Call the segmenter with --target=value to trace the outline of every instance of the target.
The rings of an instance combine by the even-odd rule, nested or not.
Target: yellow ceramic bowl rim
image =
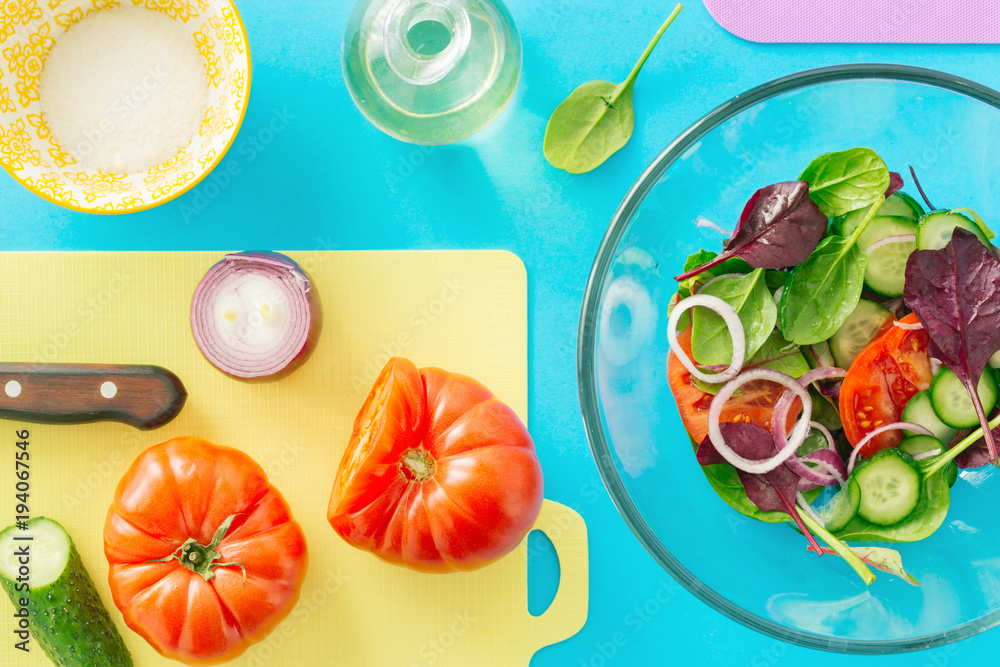
[[[15,180],[32,193],[52,203],[74,211],[99,215],[121,215],[149,210],[169,202],[185,194],[195,187],[215,169],[229,151],[239,133],[248,107],[252,84],[252,64],[250,40],[241,16],[233,0],[225,0],[233,11],[241,32],[246,49],[247,71],[247,82],[246,93],[243,99],[240,114],[229,140],[211,164],[205,168],[199,176],[174,193],[168,195],[159,201],[119,210],[106,210],[90,209],[57,200],[29,184],[17,176],[8,166],[6,162],[0,161],[0,165]]]

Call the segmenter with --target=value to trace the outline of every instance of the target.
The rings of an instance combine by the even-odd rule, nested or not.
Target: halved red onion
[[[670,315],[667,330],[668,341],[672,352],[687,370],[695,377],[705,382],[716,384],[728,382],[738,375],[742,369],[745,360],[746,346],[745,330],[735,310],[723,300],[713,296],[700,294],[685,298],[675,305]],[[732,339],[733,359],[728,370],[715,374],[702,373],[677,342],[677,328],[681,315],[688,310],[698,306],[707,307],[720,315],[726,324]]]
[[[897,321],[893,321],[893,326],[906,330],[919,330],[924,329],[924,325],[919,322],[913,323],[905,323]]]
[[[874,251],[888,245],[897,243],[914,242],[916,241],[916,234],[910,234],[908,235],[897,235],[886,237],[874,243],[865,250],[865,253],[869,255]]]
[[[291,258],[275,252],[253,251],[227,255],[208,271],[194,292],[191,309],[191,323],[194,339],[206,359],[220,370],[234,377],[246,380],[275,379],[291,372],[308,358],[318,338],[321,326],[321,310],[316,290],[302,268]]]
[[[934,435],[930,430],[923,426],[912,422],[896,422],[878,428],[871,432],[856,445],[855,445],[848,461],[847,468],[849,475],[853,470],[860,451],[870,440],[884,432],[894,430],[905,430],[924,435],[933,436]]]
[[[790,459],[805,439],[808,432],[812,408],[812,403],[808,391],[789,375],[774,370],[760,368],[747,371],[721,388],[711,402],[708,417],[708,433],[718,452],[730,463],[739,469],[752,474],[763,474],[775,469]],[[755,380],[763,380],[780,384],[799,396],[803,404],[803,413],[796,424],[787,443],[778,442],[777,433],[779,429],[775,428],[775,437],[779,452],[769,459],[757,460],[746,459],[738,454],[727,445],[721,431],[720,420],[722,408],[736,390],[744,384]],[[778,421],[777,407],[771,423]]]

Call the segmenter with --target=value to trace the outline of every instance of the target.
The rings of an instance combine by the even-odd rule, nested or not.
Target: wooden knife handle
[[[187,393],[180,379],[170,371],[157,366],[143,365],[57,364],[31,363],[0,363],[0,418],[38,423],[75,424],[103,421],[121,422],[142,430],[150,430],[166,424],[178,414],[186,401]]]

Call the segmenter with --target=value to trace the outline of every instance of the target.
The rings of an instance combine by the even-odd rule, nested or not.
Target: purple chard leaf
[[[734,257],[740,257],[755,268],[776,269],[801,263],[809,256],[826,234],[828,219],[810,198],[808,184],[801,180],[770,185],[757,191],[746,205],[733,236],[725,250],[709,262],[676,277],[678,283]]]
[[[783,463],[770,472],[760,475],[738,470],[739,477],[750,500],[761,510],[767,512],[780,512],[790,515],[813,547],[819,552],[819,547],[814,538],[803,522],[796,508],[796,495],[800,476]],[[750,460],[762,460],[775,455],[777,451],[772,433],[765,428],[749,423],[722,423],[720,427],[725,443],[739,455]],[[696,456],[702,465],[725,462],[712,443],[709,435],[698,448]]]
[[[915,251],[908,259],[905,276],[905,302],[916,314],[930,336],[929,351],[957,376],[969,392],[983,428],[990,459],[997,460],[996,447],[976,388],[989,358],[1000,348],[1000,262],[974,234],[957,227],[948,245],[939,250]]]
[[[904,181],[902,177],[899,173],[889,171],[890,181],[889,186],[884,196],[887,198],[899,191],[904,187]]]

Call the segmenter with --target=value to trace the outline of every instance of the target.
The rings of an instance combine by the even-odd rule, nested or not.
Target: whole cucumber
[[[31,635],[54,664],[63,667],[132,666],[132,658],[107,610],[103,604],[71,538],[60,524],[48,518],[37,517],[26,522],[26,527],[11,526],[0,532],[0,582],[15,608],[15,632],[23,629],[25,623]]]

